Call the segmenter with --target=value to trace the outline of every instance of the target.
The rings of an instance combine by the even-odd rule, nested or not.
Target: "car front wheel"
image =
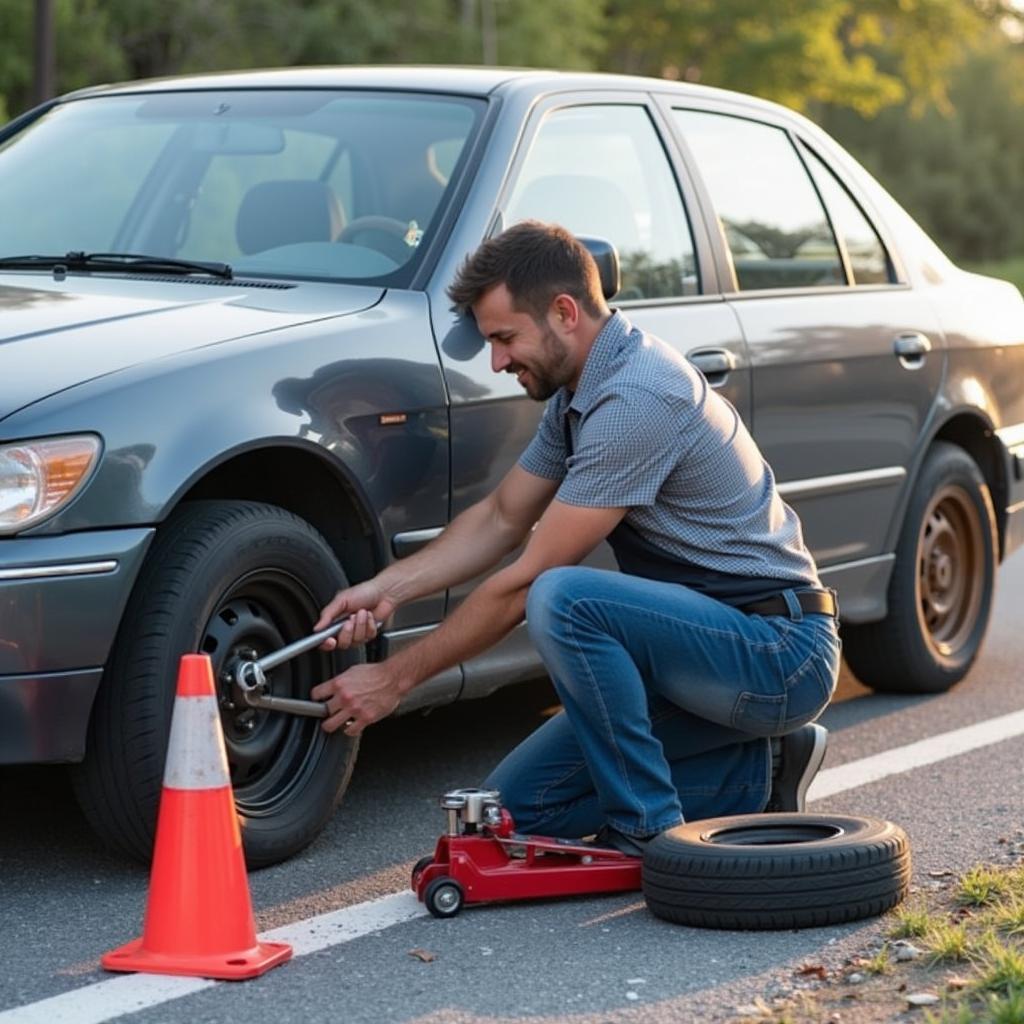
[[[158,532],[129,604],[93,710],[85,761],[75,771],[75,789],[90,824],[111,847],[143,860],[151,855],[180,655],[191,652],[206,653],[211,659],[231,780],[249,867],[271,864],[287,858],[308,844],[329,820],[349,780],[359,740],[322,731],[319,719],[247,708],[234,688],[230,667],[238,658],[259,657],[309,634],[322,606],[348,582],[331,548],[309,524],[279,507],[250,502],[199,502],[182,505]],[[362,657],[357,650],[338,657],[315,649],[270,672],[270,691],[274,696],[308,699],[311,688]]]
[[[844,626],[842,633],[845,657],[854,674],[869,687],[884,692],[935,693],[947,690],[965,675],[979,653],[987,628],[993,599],[997,561],[997,532],[990,492],[975,462],[963,449],[945,442],[936,442],[928,454],[908,508],[898,545],[888,598],[888,618],[878,623]]]

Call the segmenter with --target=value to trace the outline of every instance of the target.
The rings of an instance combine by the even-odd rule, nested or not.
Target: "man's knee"
[[[526,612],[528,630],[533,638],[549,635],[559,621],[564,621],[573,603],[581,594],[581,582],[588,570],[573,566],[548,569],[539,575],[530,586],[527,599]]]

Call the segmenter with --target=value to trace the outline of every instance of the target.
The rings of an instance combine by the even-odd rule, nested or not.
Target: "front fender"
[[[384,534],[445,523],[448,509],[448,416],[444,386],[430,330],[426,298],[422,293],[394,292],[372,309],[227,342],[147,363],[81,385],[26,408],[4,422],[6,436],[13,439],[89,431],[102,435],[104,453],[91,481],[69,507],[24,536],[160,523],[200,477],[234,454],[274,442],[317,447],[364,496],[368,514],[375,518]]]

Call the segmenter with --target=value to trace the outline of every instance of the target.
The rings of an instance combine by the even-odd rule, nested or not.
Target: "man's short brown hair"
[[[504,284],[510,292],[514,308],[527,312],[538,322],[543,320],[555,296],[565,293],[573,297],[590,317],[600,317],[605,307],[598,268],[591,254],[569,231],[558,225],[528,220],[514,225],[495,237],[486,240],[463,262],[447,292],[458,312],[465,313],[491,288]]]

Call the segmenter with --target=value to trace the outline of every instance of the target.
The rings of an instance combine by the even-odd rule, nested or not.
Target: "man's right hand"
[[[332,600],[323,608],[314,628],[314,632],[325,628],[343,618],[347,618],[344,626],[336,636],[325,640],[321,646],[322,650],[347,649],[355,645],[369,642],[378,635],[377,623],[385,621],[395,610],[397,603],[387,595],[375,580],[370,580],[338,592]]]

